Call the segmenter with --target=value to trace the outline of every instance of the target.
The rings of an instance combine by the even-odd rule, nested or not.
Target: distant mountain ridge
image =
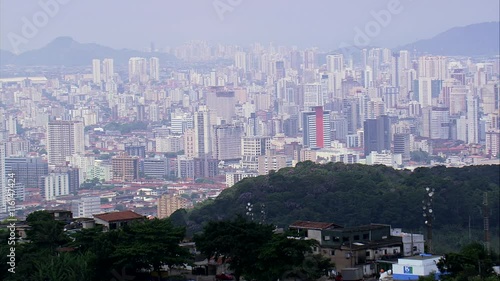
[[[492,56],[500,54],[500,22],[486,22],[459,27],[452,28],[437,35],[429,39],[420,40],[397,48],[397,49],[416,50],[420,53],[426,53],[434,55],[459,56]]]
[[[116,65],[126,64],[129,58],[134,56],[143,57],[149,57],[154,56],[159,57],[161,63],[168,62],[174,62],[178,60],[172,55],[164,53],[153,53],[127,49],[115,49],[97,44],[93,43],[80,43],[74,40],[70,37],[59,37],[40,49],[28,51],[17,55],[5,50],[0,50],[0,65],[7,65],[30,66],[40,65],[53,66],[85,66],[90,65],[92,59],[114,58]],[[429,39],[420,40],[412,43],[401,46],[395,49],[417,50],[420,54],[426,54],[452,56],[494,56],[500,54],[500,22],[486,22],[459,27],[452,28],[437,35]],[[359,48],[354,46],[336,50],[338,52],[358,56]]]
[[[129,57],[159,57],[160,62],[176,61],[176,58],[170,54],[145,52],[127,49],[121,49],[119,50],[93,43],[80,43],[74,40],[70,37],[58,37],[44,47],[36,50],[29,51],[16,55],[10,52],[3,50],[0,51],[0,65],[6,65],[33,66],[37,65],[56,66],[82,66],[91,65],[92,59],[96,59],[113,58],[116,65],[127,64]]]

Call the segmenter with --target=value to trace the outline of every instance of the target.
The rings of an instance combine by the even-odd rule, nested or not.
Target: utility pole
[[[434,215],[433,214],[433,197],[435,190],[434,188],[426,187],[426,195],[427,195],[423,201],[422,200],[423,206],[423,216],[425,220],[425,224],[427,228],[427,249],[430,254],[432,254],[433,250],[432,249],[432,224]]]

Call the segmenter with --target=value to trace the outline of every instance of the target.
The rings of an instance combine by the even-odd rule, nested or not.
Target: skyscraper
[[[433,139],[449,139],[450,135],[450,128],[449,109],[442,107],[426,107],[422,109],[422,129],[421,136]]]
[[[84,127],[82,122],[78,121],[67,121],[57,120],[48,122],[47,143],[47,148],[49,164],[65,166],[66,162],[66,157],[75,154],[84,153]]]
[[[419,77],[425,77],[433,79],[444,80],[448,77],[447,68],[447,58],[442,56],[423,56],[419,58],[419,63],[418,70]]]
[[[391,69],[391,83],[393,87],[395,87],[399,88],[400,84],[400,74],[401,70],[400,66],[400,54],[398,53],[394,53],[392,54]]]
[[[214,147],[213,149],[214,153],[214,157],[219,160],[233,160],[241,158],[241,140],[243,133],[243,129],[241,126],[229,125],[221,125],[214,128]]]
[[[276,76],[276,80],[278,80],[284,78],[285,78],[286,75],[285,62],[281,60],[275,62]]]
[[[246,60],[247,60],[246,55],[246,53],[240,51],[235,53],[235,67],[244,71],[245,72],[247,71]]]
[[[93,77],[93,83],[96,84],[100,84],[101,82],[101,69],[100,60],[98,59],[93,59],[92,62],[92,67],[93,73],[92,71]]]
[[[51,173],[48,175],[43,177],[44,185],[44,196],[45,200],[55,200],[58,196],[62,196],[70,194],[69,179],[69,175],[66,173]]]
[[[114,73],[114,63],[113,59],[108,58],[103,60],[103,67],[102,69],[103,79],[105,82],[109,82],[113,81]]]
[[[122,154],[113,157],[111,161],[112,165],[113,175],[113,180],[118,181],[132,181],[139,178],[139,157],[135,156],[129,156],[126,154]]]
[[[344,69],[344,59],[342,54],[334,54],[332,55],[327,55],[326,59],[327,61],[327,71],[331,73],[336,73],[334,72],[341,73],[342,73]]]
[[[16,175],[16,183],[20,183],[26,188],[39,188],[42,186],[41,181],[41,177],[48,175],[48,163],[40,157],[5,157],[5,167],[6,173],[12,173]]]
[[[129,59],[129,82],[140,82],[144,75],[146,75],[146,59],[141,57],[133,57]]]
[[[468,96],[467,99],[467,144],[475,144],[479,143],[479,101],[477,96]]]
[[[407,70],[411,68],[411,65],[410,54],[408,50],[401,50],[399,53],[399,66],[400,71],[402,71]]]
[[[304,69],[307,70],[313,70],[316,66],[316,50],[314,49],[307,49],[309,50],[305,50],[303,54],[304,59],[303,60],[304,64]]]
[[[364,125],[364,147],[365,157],[369,155],[372,151],[376,151],[380,153],[383,151],[389,151],[391,148],[391,133],[390,120],[387,115],[383,115],[375,119],[369,119],[365,120]]]
[[[410,158],[410,134],[400,133],[398,134],[394,134],[394,144],[393,153],[396,154],[401,154],[404,161],[405,160],[409,160]]]
[[[235,106],[237,102],[234,91],[222,90],[218,88],[210,90],[206,94],[206,105],[211,111],[215,111],[216,116],[223,119],[228,123],[230,123],[235,114]]]
[[[169,217],[174,212],[179,209],[186,209],[192,206],[192,203],[191,203],[186,199],[180,196],[172,194],[164,194],[158,199],[157,208],[157,217],[161,219]]]
[[[243,138],[242,139],[241,149],[242,161],[242,167],[251,170],[257,171],[258,167],[258,156],[265,155],[271,148],[271,138],[262,136],[248,136]]]
[[[323,97],[321,91],[321,84],[317,83],[313,83],[311,84],[304,84],[303,87],[303,104],[304,108],[308,108],[323,105]]]
[[[202,105],[203,106],[199,106],[198,110],[195,114],[194,122],[195,140],[195,152],[196,156],[200,158],[211,157],[212,150],[211,141],[211,131],[212,131],[210,119],[210,111],[206,106]]]
[[[160,70],[159,63],[159,58],[155,57],[151,57],[149,61],[149,68],[150,80],[157,81],[159,81],[159,74]]]
[[[330,111],[324,111],[322,106],[316,106],[313,111],[303,112],[303,145],[312,148],[319,148],[330,147],[331,141],[331,132]]]
[[[425,107],[432,106],[432,82],[431,78],[424,77],[420,77],[418,81],[418,100],[422,107]]]

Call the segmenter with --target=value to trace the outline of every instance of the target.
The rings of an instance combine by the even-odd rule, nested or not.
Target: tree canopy
[[[478,243],[472,243],[463,247],[459,253],[448,253],[436,264],[440,272],[445,273],[443,276],[443,280],[456,281],[465,281],[477,276],[482,280],[486,278],[495,276],[492,267],[500,261],[496,252],[488,253],[483,244]]]
[[[195,224],[200,224],[206,221],[236,217],[245,212],[246,203],[253,203],[257,212],[265,211],[268,222],[280,226],[287,226],[295,220],[310,220],[331,221],[345,226],[365,224],[372,222],[386,223],[400,227],[413,227],[421,224],[421,202],[426,196],[426,187],[435,188],[435,225],[467,225],[470,214],[480,225],[483,216],[478,211],[482,204],[484,191],[490,192],[490,198],[499,198],[500,166],[496,165],[486,166],[472,166],[460,168],[447,168],[440,166],[432,168],[417,168],[413,172],[406,170],[395,170],[386,166],[348,165],[337,163],[321,165],[310,162],[301,162],[294,168],[285,168],[269,175],[243,179],[232,187],[223,191],[219,197],[202,207],[191,211],[188,219]],[[490,200],[491,226],[498,226],[498,200]],[[265,205],[265,210],[261,210],[261,205]]]
[[[298,238],[291,238],[284,234],[274,234],[272,225],[261,224],[247,220],[240,216],[233,220],[227,221],[212,221],[205,226],[203,233],[196,235],[194,239],[198,249],[209,258],[220,259],[228,262],[237,280],[242,276],[250,280],[272,281],[296,274],[308,280],[320,277],[331,265],[329,260],[316,256],[311,256],[312,247],[316,242],[312,240],[306,240]]]
[[[37,211],[27,216],[27,222],[31,228],[27,233],[27,242],[16,245],[16,274],[9,274],[6,262],[1,264],[0,280],[13,281],[23,280],[44,281],[48,280],[55,281],[108,281],[123,273],[136,276],[144,271],[159,271],[164,266],[182,265],[191,263],[191,256],[188,250],[180,246],[180,242],[185,238],[185,229],[181,227],[176,227],[167,219],[157,219],[134,223],[120,229],[103,232],[103,228],[99,226],[89,229],[83,229],[70,235],[64,231],[64,223],[57,221],[47,211]],[[5,257],[9,250],[7,243],[1,243],[0,252]],[[8,237],[8,233],[0,233],[1,238],[5,241]]]
[[[381,165],[372,166],[355,164],[330,163],[321,165],[306,161],[299,163],[293,168],[284,168],[268,175],[244,179],[221,193],[216,199],[201,205],[188,212],[182,225],[188,225],[188,235],[200,232],[205,221],[233,219],[240,214],[245,214],[247,204],[252,203],[256,217],[264,211],[266,223],[285,228],[296,220],[302,220],[332,222],[345,226],[353,226],[374,223],[383,223],[409,230],[425,232],[422,214],[422,201],[426,196],[426,187],[434,188],[434,229],[438,232],[440,228],[453,227],[467,230],[470,219],[472,229],[482,229],[483,223],[482,209],[484,192],[489,192],[490,227],[495,230],[499,225],[499,201],[493,198],[499,198],[500,165],[482,166],[469,166],[461,168],[447,168],[440,166],[429,168],[418,168],[413,171],[405,170],[397,170]]]

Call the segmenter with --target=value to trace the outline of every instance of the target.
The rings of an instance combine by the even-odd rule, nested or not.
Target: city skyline
[[[500,123],[500,2],[491,0],[417,0],[299,1],[271,0],[144,1],[0,0],[0,221],[0,236],[6,238],[0,252],[8,254],[0,280],[101,280],[130,279],[229,280],[334,280],[395,281],[454,277],[453,266],[448,267],[449,249],[463,248],[455,260],[466,261],[457,278],[489,278],[499,244],[499,211]]]
[[[121,2],[117,12],[115,2],[97,3],[79,3],[75,1],[46,0],[38,2],[32,1],[22,6],[16,5],[14,1],[2,1],[0,25],[0,49],[20,52],[40,48],[59,36],[69,36],[80,42],[96,43],[115,48],[146,49],[153,41],[158,48],[173,47],[192,40],[248,45],[254,42],[272,42],[278,45],[296,45],[300,47],[316,46],[328,49],[335,49],[350,45],[356,45],[356,39],[364,31],[368,30],[369,45],[382,45],[393,48],[419,40],[426,39],[451,28],[484,22],[498,21],[499,1],[484,0],[481,6],[468,1],[441,2],[400,0],[378,1],[365,1],[361,4],[318,1],[316,5],[304,5],[279,1],[264,4],[260,1],[233,1],[223,0],[205,1],[196,5],[189,1],[172,4],[152,1],[147,3]],[[453,16],[443,20],[442,15],[443,11]],[[87,15],[92,15],[92,21],[88,21]],[[147,15],[137,11],[147,11]],[[356,11],[347,13],[341,11]]]

